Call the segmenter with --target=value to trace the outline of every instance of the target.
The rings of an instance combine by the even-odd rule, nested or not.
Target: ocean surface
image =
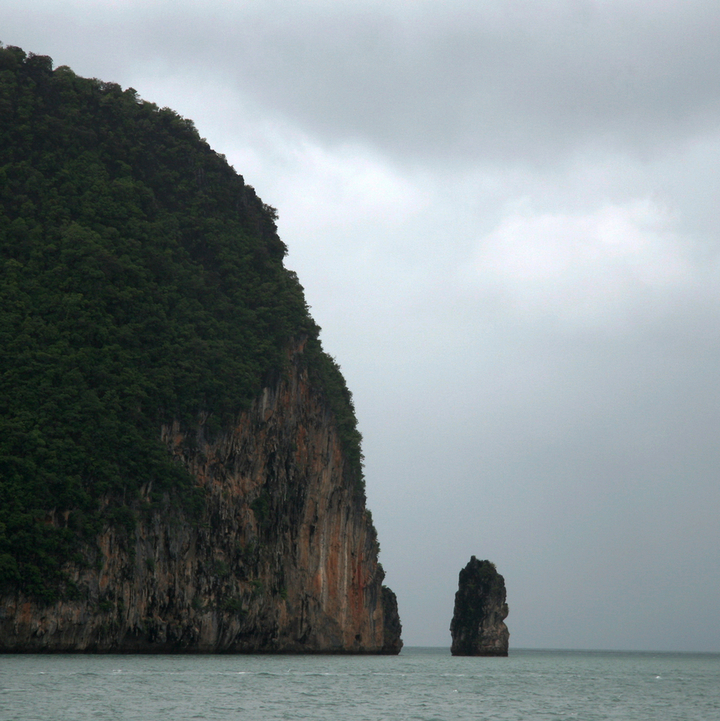
[[[514,650],[508,658],[453,658],[447,649],[408,648],[395,657],[329,656],[86,656],[0,655],[0,720],[5,721],[77,721],[86,720],[148,721],[223,720],[265,721],[279,719],[460,721],[467,719],[522,721],[559,719],[644,721],[720,720],[720,654],[690,654]]]

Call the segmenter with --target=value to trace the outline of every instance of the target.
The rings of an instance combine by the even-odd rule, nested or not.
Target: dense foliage
[[[105,522],[133,526],[128,503],[150,479],[156,494],[168,493],[191,509],[201,501],[191,479],[158,439],[160,424],[177,418],[191,428],[202,414],[205,432],[211,433],[249,404],[269,376],[282,372],[291,338],[307,337],[307,363],[330,399],[356,474],[361,479],[360,441],[350,395],[335,363],[323,353],[297,277],[282,265],[286,248],[276,233],[275,213],[199,135],[191,122],[139,98],[134,90],[77,76],[66,66],[53,70],[50,58],[0,46],[0,586],[18,587],[49,600],[72,589],[63,584],[62,563],[76,551],[79,538],[91,538]],[[99,499],[112,500],[100,509]]]

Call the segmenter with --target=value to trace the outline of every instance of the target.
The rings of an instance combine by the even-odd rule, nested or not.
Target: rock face
[[[208,443],[201,432],[191,439],[178,423],[161,428],[161,436],[173,453],[190,470],[205,491],[205,504],[199,522],[168,502],[162,510],[139,504],[135,523],[124,528],[107,527],[85,551],[85,559],[69,561],[64,568],[77,587],[77,597],[46,606],[18,592],[0,599],[0,652],[111,652],[115,653],[196,652],[398,653],[402,645],[395,595],[382,585],[384,573],[377,560],[378,544],[359,480],[355,477],[342,450],[332,414],[325,399],[311,385],[301,362],[303,344],[293,346],[287,375],[269,384],[253,405],[234,425]],[[47,523],[63,524],[51,514]]]
[[[455,597],[454,613],[450,628],[452,637],[451,652],[453,656],[508,656],[509,631],[503,620],[508,616],[504,578],[497,571],[494,564],[486,560],[480,561],[473,555],[470,561],[459,575],[459,587]]]
[[[403,646],[401,638],[402,627],[400,621],[396,596],[394,592],[386,586],[382,586],[382,600],[384,624],[383,653],[388,654],[399,654]]]

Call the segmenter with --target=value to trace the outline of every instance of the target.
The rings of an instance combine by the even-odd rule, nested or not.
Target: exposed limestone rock
[[[178,423],[162,429],[162,437],[174,454],[189,468],[206,492],[206,504],[199,524],[170,503],[160,510],[138,503],[134,529],[106,528],[97,539],[97,548],[88,546],[84,563],[71,559],[65,567],[77,587],[77,596],[47,607],[18,593],[0,599],[0,652],[245,652],[398,653],[402,645],[394,593],[382,587],[383,572],[377,561],[378,547],[375,531],[366,510],[363,492],[344,455],[328,404],[312,387],[300,361],[302,346],[294,347],[288,375],[269,386],[237,423],[210,443],[201,436],[189,438]]]
[[[382,586],[382,595],[383,617],[385,619],[383,647],[383,653],[388,654],[397,654],[401,651],[403,644],[401,637],[402,628],[399,616],[396,596],[394,592],[386,586]]]
[[[451,652],[453,656],[508,656],[509,631],[503,620],[508,616],[504,578],[497,571],[494,564],[486,560],[479,561],[473,555],[470,561],[459,575],[459,587],[455,597],[454,613],[450,628],[452,637]]]

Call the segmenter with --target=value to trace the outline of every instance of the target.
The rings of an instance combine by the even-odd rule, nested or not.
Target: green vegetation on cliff
[[[142,485],[151,481],[156,499],[167,493],[191,510],[203,501],[189,474],[173,460],[158,436],[161,424],[177,419],[192,429],[204,418],[203,432],[212,434],[246,408],[268,379],[283,372],[290,340],[307,338],[305,357],[313,377],[331,402],[355,477],[362,481],[360,442],[350,394],[336,364],[322,350],[297,277],[282,266],[286,248],[277,235],[274,209],[264,204],[227,162],[201,139],[191,121],[140,99],[133,89],[76,76],[67,66],[53,70],[50,58],[0,46],[0,588],[17,587],[49,601],[73,590],[63,579],[62,563],[76,552],[79,538],[91,539],[105,522],[132,528],[134,514],[128,507]]]

